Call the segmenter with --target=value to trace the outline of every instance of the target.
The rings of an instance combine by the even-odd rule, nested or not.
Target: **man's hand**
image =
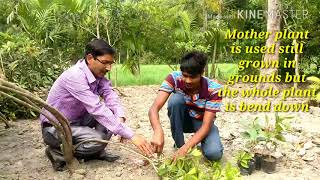
[[[118,119],[121,123],[125,123],[126,119],[127,118],[121,117],[118,118]]]
[[[141,152],[142,152],[148,156],[152,156],[153,152],[152,146],[151,146],[143,136],[139,135],[137,135],[137,134],[133,136],[131,140],[133,144],[139,148]]]
[[[118,139],[120,143],[125,143],[126,139],[120,136],[118,136]],[[125,123],[126,119],[123,117],[119,117],[118,120],[119,121],[122,123]]]
[[[185,145],[184,145],[176,151],[173,156],[173,157],[174,162],[177,158],[185,156],[188,152],[189,148]]]
[[[154,150],[155,150],[155,153],[162,153],[164,144],[164,133],[162,129],[158,131],[155,131],[152,139],[151,142],[152,145]]]

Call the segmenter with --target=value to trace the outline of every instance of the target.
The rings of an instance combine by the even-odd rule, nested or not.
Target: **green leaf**
[[[318,78],[314,76],[309,76],[311,77],[307,77],[307,80],[312,81],[318,83],[320,83],[320,78]]]
[[[201,151],[196,148],[192,150],[191,155],[195,157],[199,157],[202,156],[202,155]]]
[[[279,134],[275,136],[275,138],[281,141],[285,142],[286,141],[283,135]]]
[[[176,174],[177,177],[180,177],[185,175],[186,173],[183,169],[179,169],[177,173]]]
[[[186,174],[188,174],[192,175],[197,173],[197,171],[195,167],[194,167]]]
[[[37,117],[36,114],[32,111],[30,111],[30,113],[33,117]]]
[[[241,161],[240,163],[242,167],[247,168],[249,168],[248,163],[248,161]]]
[[[316,98],[316,100],[320,101],[320,93],[317,93]]]
[[[198,178],[194,175],[192,175],[186,174],[183,179],[186,180],[198,180]]]
[[[12,71],[15,70],[15,69],[18,65],[19,64],[19,60],[16,60],[8,65],[10,70]]]
[[[158,172],[159,176],[164,176],[167,172],[166,164],[162,164],[158,169]]]
[[[176,166],[180,169],[182,169],[184,166],[184,160],[183,159],[179,159],[177,162]]]

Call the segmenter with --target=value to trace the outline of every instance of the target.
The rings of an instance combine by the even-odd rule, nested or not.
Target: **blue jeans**
[[[170,97],[168,103],[168,115],[170,120],[172,137],[173,137],[175,144],[178,148],[182,147],[185,143],[184,138],[184,133],[190,133],[198,131],[202,125],[202,121],[196,119],[190,116],[188,112],[188,108],[185,103],[184,96],[178,93],[173,93]],[[204,155],[208,160],[221,160],[223,153],[223,147],[220,138],[218,128],[213,124],[209,133],[201,142],[201,148]]]

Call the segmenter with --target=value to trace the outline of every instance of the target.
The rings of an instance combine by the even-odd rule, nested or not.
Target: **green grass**
[[[217,64],[218,69],[215,74],[218,80],[224,81],[228,80],[228,79],[230,75],[234,75],[238,74],[238,66],[237,64],[225,63],[221,63]],[[209,68],[210,68],[211,68],[211,64],[210,63]],[[212,69],[210,69],[208,69],[210,70]]]
[[[141,70],[140,75],[135,76],[130,73],[130,71],[123,68],[122,65],[114,65],[111,71],[111,80],[114,87],[116,83],[117,85],[118,86],[122,86],[143,85],[160,85],[166,77],[173,70],[167,65],[142,65],[140,66]],[[222,64],[217,64],[218,68],[218,72],[216,72],[216,74],[219,80],[225,80],[230,76],[228,75],[237,74],[237,64],[230,64],[220,63]],[[117,82],[115,81],[116,71],[117,73]],[[211,68],[211,66],[208,67]]]
[[[168,65],[141,65],[140,68],[140,75],[134,76],[136,75],[132,75],[130,71],[123,68],[122,65],[115,65],[117,66],[113,66],[113,68],[111,72],[111,80],[114,87],[115,85],[115,80],[116,70],[117,72],[117,86],[121,86],[140,85],[152,85],[159,84],[159,86],[162,82],[170,72],[172,72]]]

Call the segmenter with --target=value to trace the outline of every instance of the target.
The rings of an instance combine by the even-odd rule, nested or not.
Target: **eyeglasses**
[[[93,58],[102,64],[106,65],[110,65],[110,66],[116,62],[112,61],[113,62],[108,61],[102,62],[102,61],[95,57]]]

